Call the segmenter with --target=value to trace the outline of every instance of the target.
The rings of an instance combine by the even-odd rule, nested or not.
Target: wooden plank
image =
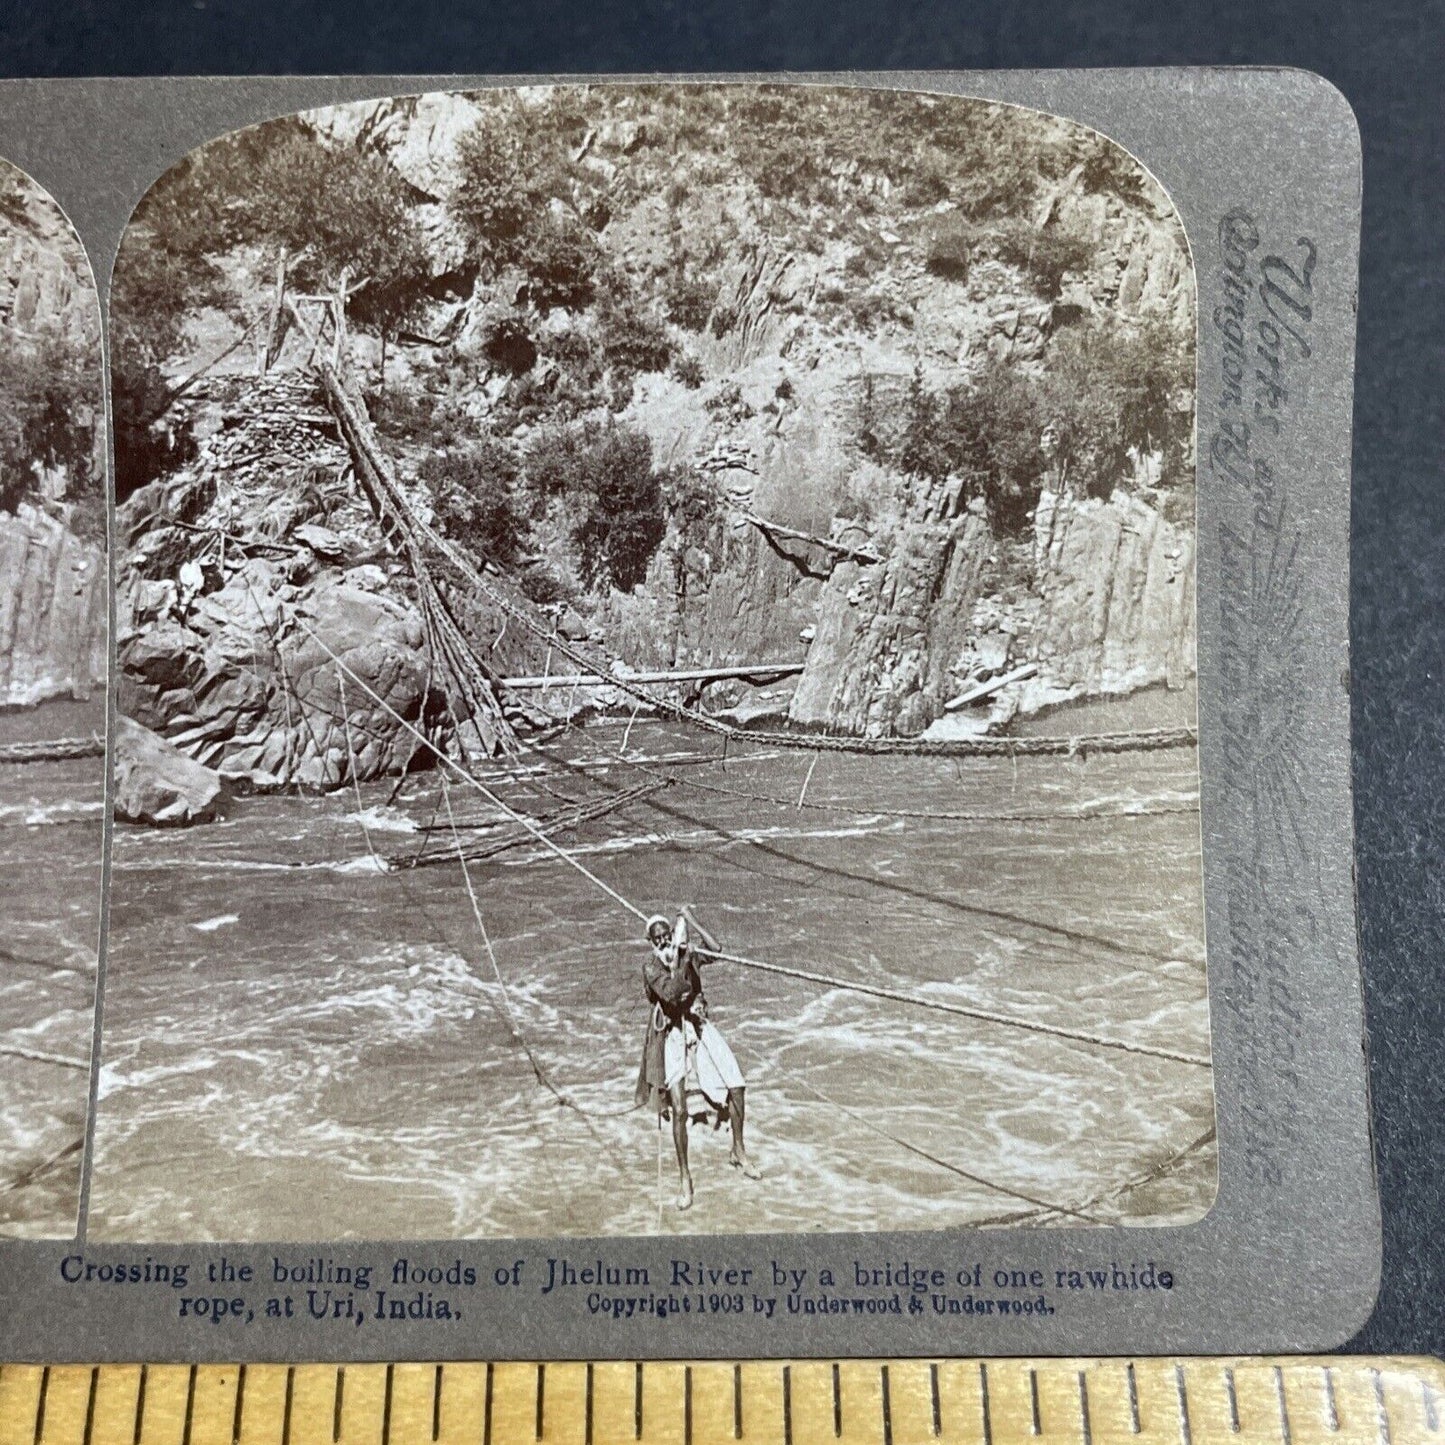
[[[806,666],[803,661],[649,672],[633,672],[617,675],[597,673],[570,673],[500,678],[500,685],[516,690],[560,688],[578,686],[603,686],[623,682],[634,685],[650,685],[674,682],[707,681],[730,679],[743,680],[756,677],[777,678],[801,674]]]
[[[966,690],[957,696],[945,702],[944,707],[945,712],[952,712],[993,695],[1009,684],[1032,677],[1038,673],[1038,665],[1034,663],[1027,663],[1007,673],[986,681]]]

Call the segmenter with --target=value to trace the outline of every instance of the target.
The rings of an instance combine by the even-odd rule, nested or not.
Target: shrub
[[[1082,270],[1090,260],[1092,248],[1085,238],[1065,228],[1052,226],[1041,229],[1023,221],[1008,221],[991,228],[986,243],[1000,259],[1015,265],[1025,272],[1042,295],[1052,298],[1058,295],[1065,272]]]
[[[617,379],[625,381],[629,389],[632,378],[639,373],[664,372],[673,358],[676,348],[664,328],[628,303],[607,306],[598,314],[598,333],[605,365]]]
[[[859,420],[859,445],[866,455],[910,474],[932,479],[963,478],[965,495],[982,497],[1002,531],[1023,529],[1045,484],[1103,497],[1131,475],[1135,457],[1156,451],[1162,458],[1161,489],[1186,489],[1192,478],[1189,451],[1192,434],[1191,378],[1189,348],[1165,327],[1130,329],[1115,325],[1072,328],[1055,342],[1042,375],[1034,378],[1010,367],[990,366],[971,384],[940,394],[929,391],[916,372],[903,407],[903,426],[896,438],[880,436],[876,403],[866,389]]]
[[[813,145],[797,133],[779,128],[768,132],[765,143],[744,150],[738,158],[756,184],[761,195],[770,200],[791,201],[806,204],[825,198],[829,189],[829,176]]]
[[[515,318],[502,318],[491,327],[481,347],[482,353],[494,368],[516,376],[530,371],[537,361],[538,349],[521,321]]]
[[[448,439],[442,436],[436,416],[436,397],[430,392],[394,387],[391,391],[367,396],[367,408],[378,432],[397,441],[418,443],[429,447],[446,447]]]
[[[575,310],[590,304],[596,295],[602,257],[595,239],[577,223],[550,221],[531,230],[518,259],[528,278],[527,294],[533,305],[545,313],[557,307]]]
[[[520,575],[519,584],[524,595],[533,602],[543,606],[574,600],[575,590],[552,567],[544,563],[538,563],[526,568]]]
[[[573,517],[572,536],[579,552],[584,580],[588,585],[608,584],[628,591],[641,582],[665,531],[666,519],[661,475],[653,469],[651,440],[640,431],[613,423],[603,426],[589,424],[544,432],[530,445],[525,464],[527,482],[539,498],[560,500]]]
[[[417,470],[432,492],[437,517],[447,534],[470,550],[503,567],[514,563],[526,533],[526,523],[514,497],[519,468],[511,450],[493,438],[483,438],[460,448],[428,455]]]
[[[65,470],[71,500],[101,497],[103,472],[95,466],[98,421],[102,404],[97,341],[93,355],[88,345],[56,336],[38,345],[22,343],[11,335],[0,349],[0,509],[11,510],[31,493],[37,480],[36,469]]]
[[[886,293],[871,290],[856,292],[847,300],[846,308],[856,327],[866,332],[874,332],[884,322],[892,322],[911,329],[913,322],[912,314],[902,308]]]
[[[668,318],[682,328],[699,333],[705,328],[717,297],[716,287],[688,275],[679,267],[669,279],[664,292],[664,302]]]
[[[689,389],[697,389],[702,385],[704,378],[703,366],[696,357],[686,353],[680,353],[675,357],[670,370],[670,374]]]
[[[916,208],[928,207],[948,198],[950,193],[950,186],[941,169],[935,161],[927,160],[920,165],[909,178],[902,189],[902,199],[905,205]]]
[[[1093,253],[1089,241],[1075,232],[1059,226],[1040,227],[1019,218],[1007,218],[978,226],[952,213],[940,219],[930,230],[926,255],[926,269],[942,278],[959,282],[966,280],[975,261],[990,256],[1020,269],[1040,294],[1050,298],[1058,296],[1065,273],[1084,269]]]
[[[458,182],[449,199],[449,209],[469,241],[475,257],[493,272],[520,259],[535,218],[545,204],[517,137],[511,128],[485,117],[462,135],[457,145],[456,162]]]
[[[942,223],[934,227],[927,243],[925,265],[929,272],[943,279],[958,282],[966,281],[971,267],[973,254],[974,228],[961,217],[951,215],[944,218]]]

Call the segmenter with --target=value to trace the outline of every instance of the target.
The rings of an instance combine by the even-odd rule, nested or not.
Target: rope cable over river
[[[215,960],[301,1020],[355,1017],[345,1041],[366,1093],[317,1108],[317,1126],[356,1141],[334,1157],[368,1182],[369,1203],[454,1199],[437,1231],[628,1233],[675,1227],[635,1211],[635,1106],[616,1098],[627,1077],[617,1035],[643,1007],[640,965],[646,919],[702,892],[724,936],[746,929],[754,948],[693,947],[699,964],[758,980],[751,1011],[725,1000],[727,1026],[764,1101],[749,1129],[762,1131],[765,1181],[705,1180],[687,1230],[931,1227],[944,1223],[1112,1223],[1135,1208],[1170,1220],[1191,1207],[1198,1181],[1169,1178],[1210,1153],[1212,1101],[1190,818],[1198,815],[1194,728],[1164,727],[1076,736],[861,737],[741,727],[650,690],[619,661],[572,645],[416,514],[323,348],[316,359],[334,416],[383,533],[416,583],[428,669],[449,722],[403,715],[296,607],[279,608],[239,575],[269,636],[287,707],[326,719],[325,696],[292,697],[281,642],[293,628],[335,673],[336,727],[356,815],[341,821],[317,802],[257,799],[237,807],[234,832],[194,862],[138,837],[116,873],[148,888],[158,866],[198,869],[195,929],[226,927],[250,903],[273,899],[271,933],[313,894],[351,908],[373,873],[393,877],[404,900],[376,931],[304,924],[291,958],[265,952],[266,926]],[[433,558],[459,583],[545,647],[634,700],[619,749],[608,755],[576,755],[588,727],[515,736],[494,696],[498,679],[427,569]],[[431,991],[490,1008],[527,1079],[559,1106],[539,1114],[498,1073],[497,1048],[473,1030],[438,1034]],[[352,709],[361,699],[389,733],[410,735],[407,765],[381,808],[367,807]],[[294,842],[343,822],[361,829],[367,856],[341,864],[306,862],[287,841],[274,863],[254,856],[267,825]],[[102,1104],[92,1216],[100,1236],[133,1228],[108,1200],[104,1158],[128,1137],[118,1104]],[[285,1043],[261,1015],[236,1034],[229,1071],[249,1073]],[[427,952],[405,920],[427,916],[439,941],[452,938],[462,912],[489,966],[474,974],[463,951]],[[398,1088],[418,1143],[397,1135],[381,1164],[365,1123]],[[117,1098],[159,1066],[132,1023],[109,1086]],[[129,1001],[118,982],[146,956],[142,929],[115,953],[116,1019],[160,984],[139,972]],[[432,762],[439,777],[430,819],[411,818],[398,803],[416,760]],[[719,736],[721,755],[653,755],[634,736]],[[572,1174],[575,1132],[548,1146],[553,1120],[572,1117],[589,1131],[594,1183]],[[414,1027],[429,1086],[405,1105],[406,1066],[390,1062]],[[977,785],[979,807],[932,807],[946,768]],[[478,1173],[441,1171],[433,1187],[425,1140],[475,1159]],[[629,945],[596,928],[589,893],[637,927]],[[459,1047],[467,1086],[444,1108],[443,1059]],[[664,821],[659,831],[624,834],[602,820],[644,811]],[[265,869],[310,868],[315,887],[264,885]],[[420,835],[414,853],[388,852],[373,829]],[[333,1189],[325,1145],[295,1163]],[[370,994],[387,996],[384,1042],[371,1043]],[[454,807],[457,784],[487,805],[480,817]],[[787,754],[807,754],[802,778],[779,776]],[[1087,772],[1093,797],[1060,802],[1061,786],[1081,788]],[[571,1085],[556,1075],[565,1059],[591,1076]],[[837,795],[845,776],[868,789],[862,799]],[[394,1216],[368,1212],[366,1228],[396,1228]],[[726,780],[728,766],[748,766],[750,787]],[[858,1126],[855,1138],[818,1124],[829,1118]],[[133,1118],[163,1109],[136,1094]],[[317,1227],[302,1217],[263,1236]],[[1013,796],[997,763],[1014,759]],[[460,890],[431,865],[457,866]],[[1001,1215],[999,1196],[1025,1207]]]
[[[648,916],[645,910],[610,885],[554,838],[545,826],[504,801],[497,792],[437,746],[399,713],[298,617],[295,625],[327,654],[336,670],[341,707],[345,710],[345,677],[362,690],[441,762],[439,807],[444,808],[453,846],[475,922],[489,960],[503,1006],[499,1016],[541,1085],[561,1104],[587,1120],[628,1117],[635,1107],[611,1110],[587,1109],[555,1082],[524,1035],[486,926],[467,860],[467,850],[451,800],[450,774],[478,793],[506,819],[526,831],[556,859],[569,866],[639,922]],[[900,990],[724,951],[699,948],[705,963],[726,964],[801,980],[813,985],[876,998],[940,1014],[963,1017],[992,1026],[1023,1030],[1082,1046],[1124,1052],[1208,1069],[1210,1060],[1200,1056],[969,1007]],[[1031,1206],[1035,1212],[1094,1223],[1103,1222],[1080,1206],[1058,1203],[968,1170],[923,1148],[834,1099],[809,1080],[793,1080],[838,1114],[852,1119],[912,1155],[991,1190],[1011,1196]],[[369,837],[361,795],[357,792],[357,817],[372,858],[381,860]],[[668,783],[672,781],[645,764],[630,763],[623,752],[616,760]],[[342,718],[354,783],[355,757],[348,718]],[[543,748],[528,749],[547,765],[556,762]],[[782,805],[784,800],[770,797],[766,800]]]

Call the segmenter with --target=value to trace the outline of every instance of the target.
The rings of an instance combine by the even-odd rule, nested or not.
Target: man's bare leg
[[[689,1165],[688,1129],[689,1125],[686,1096],[686,1084],[683,1080],[669,1090],[672,1134],[680,1173],[680,1187],[675,1206],[681,1211],[693,1205],[694,1187]]]
[[[730,1119],[732,1140],[730,1155],[730,1163],[741,1170],[750,1179],[761,1179],[761,1174],[748,1156],[744,1142],[745,1114],[745,1088],[733,1088],[728,1091],[728,1110]]]

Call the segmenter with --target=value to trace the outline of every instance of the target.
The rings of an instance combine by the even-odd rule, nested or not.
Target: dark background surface
[[[1384,1282],[1379,1303],[1356,1348],[1445,1355],[1445,999],[1439,986],[1445,952],[1442,815],[1445,811],[1445,627],[1445,490],[1442,486],[1442,154],[1445,5],[1399,3],[1129,3],[996,3],[715,0],[579,0],[500,5],[396,0],[80,0],[54,5],[0,0],[0,75],[549,72],[995,68],[1199,64],[1291,65],[1317,71],[1338,86],[1355,107],[1363,134],[1365,191],[1354,453],[1352,617],[1352,677],[1359,911],[1384,1228]]]

